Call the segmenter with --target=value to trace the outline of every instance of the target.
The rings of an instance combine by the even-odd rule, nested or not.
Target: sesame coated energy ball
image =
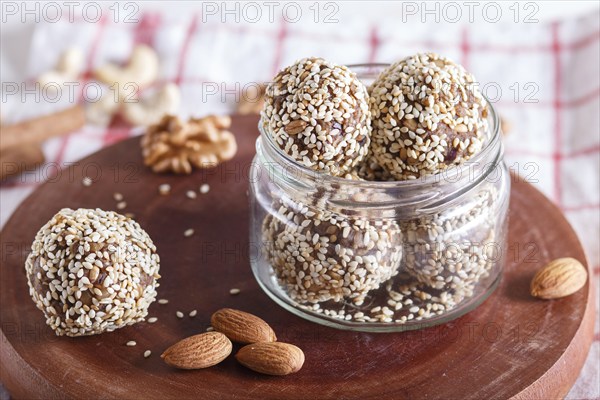
[[[473,296],[480,280],[487,278],[496,261],[495,215],[497,192],[493,190],[483,190],[466,203],[457,205],[450,210],[430,215],[424,215],[416,219],[398,222],[404,233],[404,256],[403,271],[415,278],[424,290],[437,289],[447,308],[453,307],[464,299]]]
[[[274,212],[265,218],[262,229],[265,253],[282,287],[291,298],[300,303],[318,303],[328,301],[340,302],[349,299],[356,305],[362,304],[369,291],[377,289],[391,277],[396,274],[402,257],[402,235],[395,221],[375,221],[358,218],[351,218],[303,204],[282,200],[275,203]]]
[[[398,180],[413,179],[422,176],[435,174],[453,165],[460,165],[479,151],[487,133],[487,120],[488,112],[487,103],[476,86],[474,77],[461,66],[437,54],[415,54],[388,67],[375,81],[370,89],[370,106],[373,119],[372,150],[379,163]]]
[[[65,209],[61,210],[38,231],[25,264],[26,273],[31,295],[36,305],[46,315],[46,323],[60,336],[81,336],[108,332],[143,320],[147,314],[148,307],[155,300],[159,274],[159,258],[152,240],[137,222],[114,212],[97,209]]]
[[[348,172],[364,158],[370,145],[371,125],[367,90],[354,73],[344,66],[339,66],[319,58],[305,58],[279,72],[266,90],[265,104],[261,114],[262,127],[280,149],[289,156],[303,165],[314,170],[323,171],[334,176],[342,176]]]

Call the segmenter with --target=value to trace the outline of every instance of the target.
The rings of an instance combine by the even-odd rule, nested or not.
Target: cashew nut
[[[78,78],[82,70],[83,64],[83,54],[78,48],[70,48],[63,52],[60,56],[58,61],[53,70],[48,71],[40,75],[37,81],[43,86],[47,84],[53,84],[64,85],[66,82],[74,80]]]
[[[118,87],[122,89],[128,83],[134,83],[140,88],[146,87],[155,81],[158,75],[158,69],[159,63],[157,54],[153,49],[145,45],[138,45],[133,50],[131,56],[127,65],[123,67],[112,63],[107,64],[97,69],[94,73],[96,79],[110,85],[117,83]]]
[[[118,111],[120,104],[115,98],[115,94],[108,90],[107,89],[97,102],[88,102],[86,108],[86,117],[88,121],[93,124],[104,126],[109,124],[114,114]]]
[[[179,87],[172,83],[168,83],[152,95],[136,102],[124,102],[121,113],[124,118],[133,125],[151,125],[159,122],[165,114],[174,114],[177,112],[181,99]]]

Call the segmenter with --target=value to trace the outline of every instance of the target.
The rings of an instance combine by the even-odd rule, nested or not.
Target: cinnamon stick
[[[30,171],[40,166],[45,160],[44,155],[39,145],[35,144],[27,144],[1,150],[0,153],[0,180],[2,180],[20,174],[25,171]]]
[[[85,124],[85,112],[83,106],[77,105],[67,109],[51,114],[39,117],[12,125],[0,127],[0,151],[30,143],[39,143],[49,138],[64,135],[79,129]]]

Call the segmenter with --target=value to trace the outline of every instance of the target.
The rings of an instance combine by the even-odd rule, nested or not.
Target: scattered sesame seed
[[[158,188],[158,190],[161,195],[165,195],[169,194],[171,190],[171,186],[170,185],[165,183],[166,184],[160,184]]]
[[[113,198],[114,200],[119,202],[123,200],[123,198],[124,198],[122,194],[118,192],[116,192],[113,194]]]
[[[126,346],[131,347],[133,347],[137,345],[136,341],[130,340],[132,341],[128,341],[126,344]]]
[[[238,288],[234,288],[230,289],[229,293],[232,295],[236,295],[240,293],[240,289]]]
[[[193,235],[195,231],[193,231],[195,230],[190,228],[185,231],[184,230],[184,235],[185,237],[189,237]]]
[[[150,357],[152,353],[151,350],[146,350],[143,355],[144,355],[144,358],[146,358]]]
[[[156,317],[150,317],[147,322],[151,324],[155,323],[156,321],[157,323],[158,318]]]
[[[83,186],[87,187],[91,186],[93,182],[91,178],[86,176],[86,177],[83,178],[82,181]]]
[[[176,314],[176,316],[180,319],[184,317],[184,315],[181,311],[177,311]]]
[[[189,190],[186,192],[186,196],[191,199],[196,199],[197,197],[197,195],[195,191]]]
[[[158,303],[163,305],[165,304],[168,304],[169,302],[169,300],[167,299],[160,299],[159,298]]]
[[[192,318],[196,316],[197,314],[197,310],[193,310],[189,313],[189,317],[193,317]]]
[[[210,188],[209,184],[207,184],[205,183],[200,186],[199,190],[201,194],[205,194],[209,192]]]
[[[127,207],[127,203],[124,201],[118,202],[116,206],[118,210],[121,210],[126,208]]]
[[[209,332],[214,331],[214,328],[211,326],[210,326],[206,328],[206,332]]]

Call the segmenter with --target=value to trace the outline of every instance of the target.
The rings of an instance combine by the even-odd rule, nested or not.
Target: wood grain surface
[[[584,252],[575,234],[557,208],[531,186],[515,178],[511,195],[508,259],[503,280],[495,293],[474,311],[450,323],[418,331],[390,334],[371,334],[337,330],[310,323],[283,310],[262,293],[252,275],[248,259],[248,219],[247,178],[257,133],[255,117],[234,117],[232,129],[238,139],[239,151],[234,159],[213,170],[200,171],[190,176],[156,176],[142,166],[138,137],[93,154],[40,187],[17,209],[1,234],[0,297],[0,350],[1,380],[15,398],[244,399],[421,399],[456,399],[557,398],[565,395],[579,374],[592,340],[594,311],[590,283],[569,298],[552,301],[539,301],[528,296],[529,282],[535,271],[552,258],[571,256],[585,262]],[[130,211],[152,237],[162,258],[159,297],[169,299],[168,305],[151,304],[149,315],[159,317],[155,324],[142,323],[107,334],[78,338],[55,337],[29,297],[23,265],[36,231],[61,207],[116,209],[113,192],[123,193]],[[304,350],[307,359],[301,372],[285,377],[261,376],[237,364],[233,357],[210,369],[184,372],[169,368],[159,357],[163,350],[181,338],[204,331],[209,325],[211,312],[223,307],[239,308],[259,315],[273,326],[280,340],[296,344]],[[186,198],[185,191],[198,188],[203,183],[209,183],[211,190],[195,199]],[[167,196],[158,195],[157,186],[162,183],[170,183],[173,191]],[[87,175],[95,180],[91,187],[84,187],[80,180]],[[190,227],[196,231],[193,237],[184,237],[183,232]],[[241,288],[241,293],[232,297],[229,288]],[[199,313],[194,319],[186,315],[196,308]],[[124,346],[130,339],[138,342],[136,347]],[[153,352],[147,360],[142,355],[147,348]],[[178,309],[186,314],[183,320],[176,317]]]

